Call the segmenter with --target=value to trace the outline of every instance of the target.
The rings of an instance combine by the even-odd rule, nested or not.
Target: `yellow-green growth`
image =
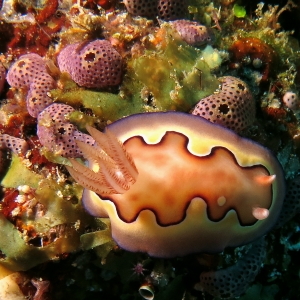
[[[164,32],[164,40],[165,42],[149,50],[142,56],[133,59],[128,64],[135,72],[133,80],[141,82],[151,97],[153,97],[153,104],[155,108],[160,111],[172,110],[181,111],[188,111],[201,99],[208,95],[213,93],[218,86],[218,82],[215,77],[211,75],[210,69],[203,58],[200,50],[188,45],[179,38],[166,24],[162,27],[161,31]]]
[[[235,17],[240,18],[244,18],[246,15],[246,10],[244,6],[241,6],[237,4],[234,4],[233,9],[233,10]]]
[[[188,45],[180,39],[179,35],[171,29],[167,23],[161,26],[162,27],[159,33],[162,38],[162,43],[154,43],[149,35],[143,55],[135,55],[127,61],[127,68],[118,94],[75,87],[67,76],[63,74],[61,78],[63,89],[57,89],[50,92],[55,101],[62,102],[72,106],[75,108],[82,106],[87,109],[91,109],[94,114],[102,120],[107,121],[113,121],[132,114],[145,112],[174,110],[188,112],[202,98],[213,93],[218,86],[218,81],[211,73],[210,69],[203,58],[200,50]]]
[[[42,176],[30,171],[22,162],[19,156],[13,154],[12,157],[12,161],[9,169],[2,181],[1,184],[3,187],[10,188],[16,188],[19,186],[23,185],[27,185],[31,187],[32,188],[37,188],[40,180],[43,178]],[[15,175],[18,174],[17,176]]]
[[[57,238],[49,244],[38,247],[31,245],[27,243],[27,236],[24,240],[22,233],[0,212],[0,249],[5,258],[1,258],[0,265],[14,271],[25,271],[39,264],[57,258],[59,254],[77,251],[81,249],[80,238],[86,226],[93,226],[94,218],[87,214],[81,204],[82,187],[75,183],[70,185],[64,181],[56,181],[37,174],[27,169],[22,160],[17,156],[13,155],[12,164],[3,180],[1,184],[8,188],[17,188],[22,185],[29,185],[34,191],[34,197],[30,199],[30,203],[34,206],[38,204],[43,207],[43,214],[30,213],[22,210],[17,214],[24,228],[31,228],[41,238],[52,230],[57,230]]]

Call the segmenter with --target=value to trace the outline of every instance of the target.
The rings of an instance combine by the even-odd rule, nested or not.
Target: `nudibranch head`
[[[199,252],[220,252],[226,247],[243,245],[256,239],[272,228],[280,212],[284,195],[284,178],[280,164],[267,149],[249,140],[240,137],[231,131],[197,116],[176,112],[159,112],[133,115],[120,120],[108,126],[107,134],[103,134],[92,128],[87,128],[97,143],[92,146],[81,143],[78,145],[89,160],[89,169],[73,160],[73,168],[68,168],[72,176],[86,188],[83,195],[83,203],[88,212],[97,217],[109,217],[111,221],[112,235],[116,242],[125,250],[146,252],[150,255],[161,257],[173,257]]]

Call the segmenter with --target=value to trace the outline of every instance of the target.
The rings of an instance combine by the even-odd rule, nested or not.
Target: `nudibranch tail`
[[[95,163],[96,169],[92,170],[79,163],[73,159],[69,159],[73,167],[66,167],[70,173],[76,180],[80,184],[84,187],[90,189],[99,194],[121,194],[129,190],[132,184],[135,183],[138,173],[132,158],[127,152],[120,141],[111,133],[107,131],[105,134],[89,126],[87,128],[97,143],[93,146],[77,141],[78,146],[85,156],[87,158]]]

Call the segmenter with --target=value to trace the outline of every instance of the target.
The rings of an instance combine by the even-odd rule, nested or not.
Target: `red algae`
[[[18,190],[8,188],[10,189],[6,189],[4,193],[4,196],[1,202],[1,206],[0,210],[2,214],[3,213],[5,217],[11,220],[13,219],[12,216],[12,212],[18,205],[19,204],[15,201],[17,197],[19,194]]]
[[[96,0],[96,3],[101,6],[101,7],[107,11],[112,11],[116,5],[117,0]]]
[[[276,64],[277,60],[277,55],[274,49],[266,43],[260,39],[255,37],[248,37],[239,39],[233,43],[229,49],[229,51],[232,55],[232,61],[231,65],[234,69],[235,63],[241,64],[248,57],[250,57],[251,61],[257,59],[261,60],[262,64],[262,81],[266,81],[270,80],[270,76],[274,73],[274,68]]]
[[[55,174],[56,170],[56,164],[52,162],[50,162],[43,154],[42,155],[40,150],[42,146],[37,136],[32,136],[27,140],[29,147],[30,153],[29,157],[31,164],[31,169],[35,170],[36,171],[41,172],[42,168],[44,171],[45,169],[51,174]]]
[[[44,57],[49,48],[50,44],[55,38],[55,34],[59,32],[61,29],[69,24],[65,14],[57,12],[58,4],[58,0],[48,0],[45,4],[43,9],[35,9],[32,7],[27,10],[35,15],[35,19],[36,23],[18,23],[14,25],[13,34],[13,39],[7,44],[8,52],[16,57],[29,52],[32,53],[36,53]]]
[[[9,116],[9,119],[7,124],[1,124],[0,122],[0,132],[3,133],[16,137],[22,137],[36,125],[36,123],[35,119],[30,116],[27,112],[23,112],[23,113],[16,114]]]
[[[45,22],[56,13],[58,6],[58,0],[47,0],[44,6],[45,6],[44,8],[39,11],[38,12],[35,18],[38,23],[41,24]]]

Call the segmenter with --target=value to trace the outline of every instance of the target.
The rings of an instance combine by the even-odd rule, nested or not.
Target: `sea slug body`
[[[173,257],[199,252],[219,252],[230,246],[238,246],[251,242],[265,234],[274,225],[280,212],[284,195],[284,179],[280,164],[267,149],[249,140],[240,137],[230,130],[209,122],[200,117],[177,112],[139,114],[124,118],[108,126],[105,134],[88,127],[89,132],[96,141],[96,145],[90,146],[83,143],[77,143],[84,155],[90,159],[89,169],[72,159],[73,167],[68,169],[72,176],[86,188],[83,195],[83,203],[88,212],[97,217],[109,217],[111,221],[113,239],[124,249],[135,252],[140,251],[159,257]]]

